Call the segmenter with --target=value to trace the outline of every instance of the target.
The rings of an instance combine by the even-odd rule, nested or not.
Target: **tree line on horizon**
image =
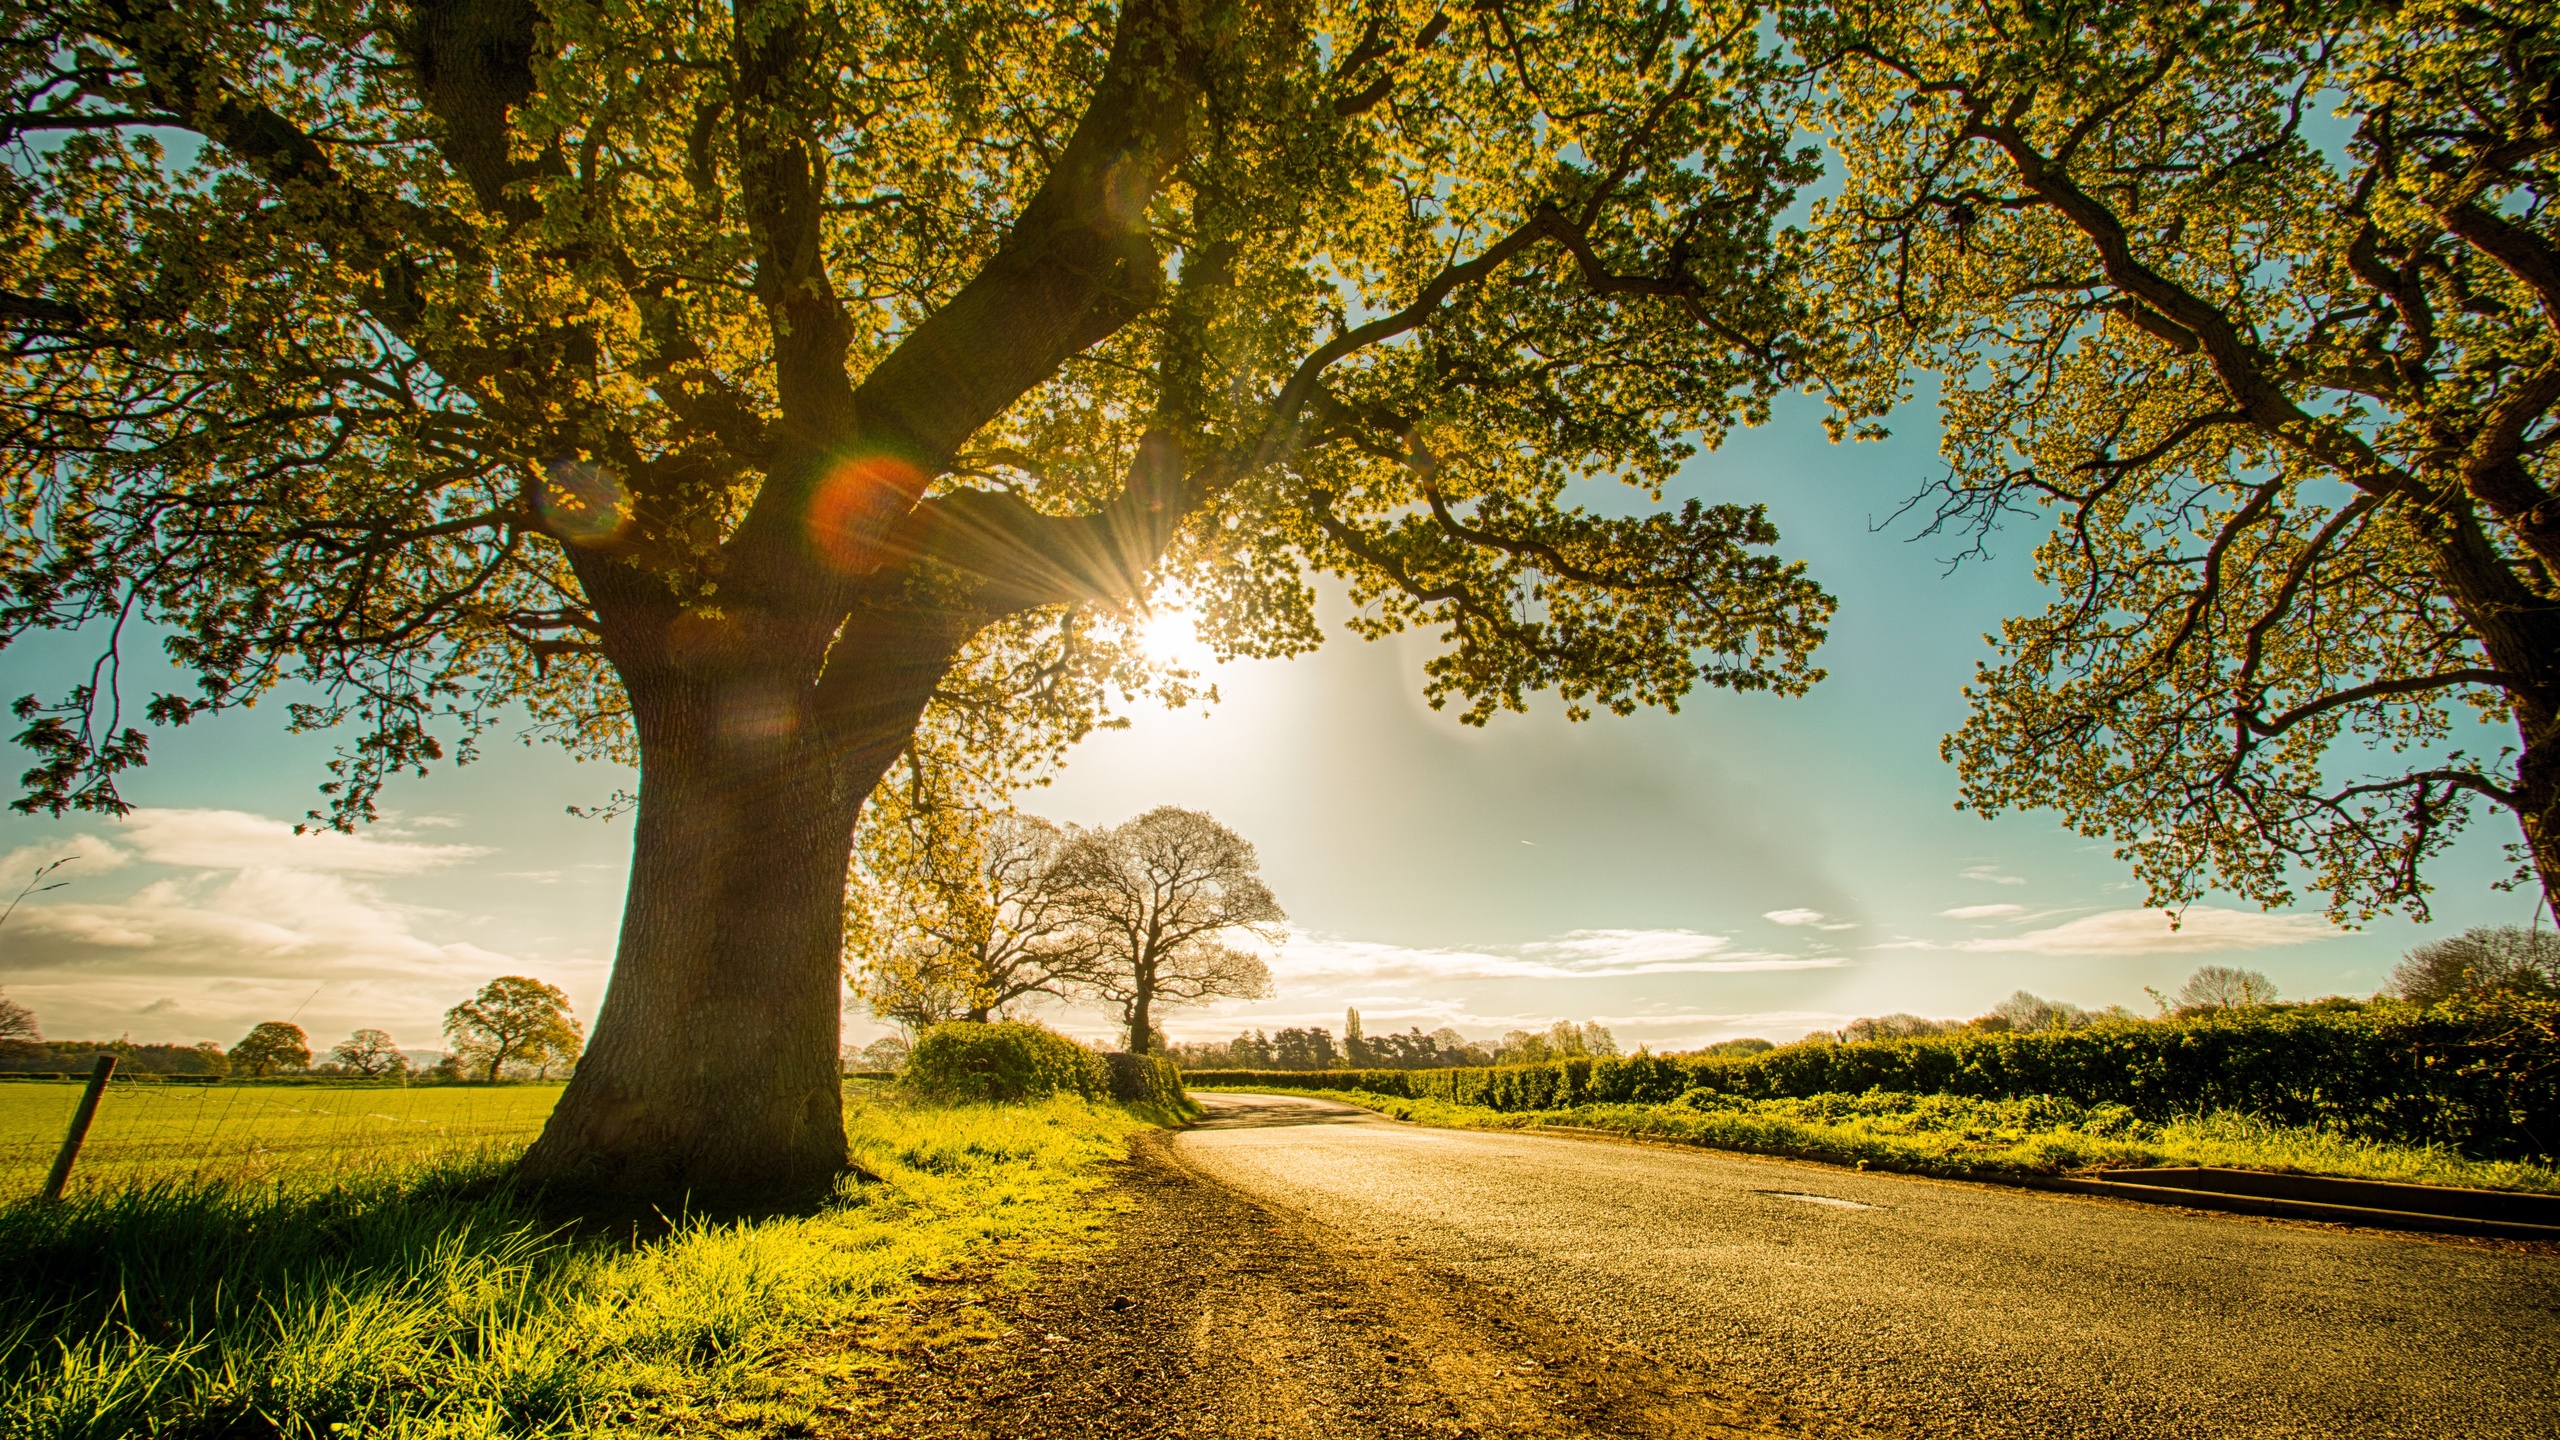
[[[307,1032],[291,1021],[260,1021],[228,1050],[209,1040],[191,1046],[45,1041],[33,1011],[0,994],[0,1069],[48,1069],[98,1053],[117,1054],[132,1072],[260,1078],[293,1075],[370,1079],[417,1078],[448,1081],[567,1078],[584,1049],[584,1033],[564,992],[533,977],[505,976],[494,979],[445,1014],[444,1034],[450,1048],[431,1066],[420,1067],[381,1028],[359,1027],[315,1061]]]

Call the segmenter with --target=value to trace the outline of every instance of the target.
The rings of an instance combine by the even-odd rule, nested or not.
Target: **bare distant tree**
[[[34,1013],[27,1007],[6,998],[5,994],[0,994],[0,1042],[34,1042],[42,1039]]]
[[[1011,1003],[1036,995],[1063,996],[1101,982],[1102,957],[1054,873],[1065,836],[1052,821],[1015,811],[984,815],[947,805],[918,811],[905,825],[868,834],[857,858],[873,872],[856,888],[848,909],[848,949],[856,987],[879,1017],[919,1030],[949,1018],[985,1021]]]
[[[2261,972],[2230,967],[2209,965],[2201,967],[2190,976],[2175,998],[2175,1008],[2182,1013],[2231,1008],[2261,1006],[2273,1003],[2278,997],[2278,988],[2272,980]]]
[[[2560,994],[2560,935],[2509,926],[2471,928],[2460,935],[2416,946],[2393,971],[2389,993],[2415,1004],[2432,1005],[2461,994],[2503,991],[2545,995]]]
[[[1157,1045],[1153,1012],[1159,1007],[1223,998],[1260,998],[1271,993],[1268,966],[1258,957],[1232,947],[1227,939],[1238,931],[1277,941],[1285,915],[1260,876],[1253,846],[1205,813],[1162,806],[1110,830],[1070,832],[1054,867],[1058,895],[1089,942],[1100,966],[1092,988],[1121,1007],[1131,1050],[1143,1052]]]
[[[2046,999],[2019,988],[1992,1009],[1991,1016],[2007,1022],[2009,1028],[2019,1031],[2034,1031],[2075,1028],[2087,1024],[2093,1018],[2090,1013],[2072,1002]]]
[[[332,1061],[360,1075],[374,1077],[400,1074],[408,1069],[408,1058],[397,1047],[387,1033],[378,1028],[357,1029],[350,1037],[333,1047],[328,1056]]]

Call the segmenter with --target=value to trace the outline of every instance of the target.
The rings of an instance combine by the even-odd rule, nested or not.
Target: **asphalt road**
[[[1357,1243],[1453,1272],[1603,1339],[1697,1370],[1718,1384],[1864,1427],[1928,1435],[2517,1437],[2560,1436],[2560,1255],[2530,1247],[2251,1219],[1733,1155],[1558,1137],[1424,1129],[1304,1097],[1201,1095],[1212,1117],[1177,1143],[1181,1162],[1248,1197],[1301,1214]]]

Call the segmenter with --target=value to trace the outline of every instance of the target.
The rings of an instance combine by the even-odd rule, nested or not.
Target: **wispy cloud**
[[[1820,911],[1806,908],[1792,908],[1763,912],[1763,918],[1781,926],[1796,927],[1808,927],[1824,931],[1836,931],[1856,928],[1855,922],[1838,921]]]
[[[297,835],[289,822],[238,811],[215,810],[145,809],[130,813],[118,828],[117,837],[133,847],[145,861],[178,867],[204,869],[269,869],[343,874],[408,875],[467,861],[488,853],[483,847],[453,844],[426,844],[328,831]]]
[[[2289,946],[2331,939],[2340,933],[2319,916],[2254,912],[2197,906],[2188,908],[2174,930],[2167,912],[2143,909],[2105,911],[2020,935],[1978,938],[1944,945],[1915,944],[1907,948],[1942,949],[1978,953],[2017,953],[2056,956],[2122,956],[2201,953]]]
[[[1977,920],[2010,917],[2025,913],[2025,906],[2007,903],[1992,903],[1954,907],[1940,912],[1943,917],[1964,920]]]
[[[1970,866],[1958,872],[1959,878],[2002,885],[2023,885],[2029,882],[2023,877],[2007,874],[1994,862]]]
[[[527,969],[521,958],[478,945],[434,938],[431,931],[458,929],[467,919],[392,899],[378,882],[464,862],[487,853],[481,847],[414,843],[372,835],[294,835],[291,823],[233,810],[140,810],[103,837],[86,834],[12,853],[2,865],[32,855],[74,854],[83,862],[61,873],[78,879],[137,863],[166,867],[119,899],[98,897],[98,887],[78,885],[21,908],[10,924],[8,978],[12,998],[33,1006],[49,1034],[76,1039],[134,1030],[137,1039],[232,1038],[249,1024],[310,1004],[305,1025],[387,1024],[404,1029],[441,1011],[493,975]],[[547,960],[545,977],[585,989],[601,978],[602,962]]]
[[[1295,932],[1270,955],[1273,969],[1285,981],[1338,984],[1347,981],[1392,981],[1580,980],[1631,976],[1830,968],[1845,963],[1837,957],[1808,957],[1730,949],[1730,938],[1682,929],[1579,930],[1544,941],[1517,946],[1464,949],[1419,948]]]

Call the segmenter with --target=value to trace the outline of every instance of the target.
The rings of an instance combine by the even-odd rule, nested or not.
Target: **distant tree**
[[[217,1043],[209,1041],[200,1041],[191,1047],[197,1062],[189,1068],[189,1072],[216,1075],[226,1075],[231,1072],[234,1062]]]
[[[330,1059],[350,1072],[367,1077],[403,1074],[409,1068],[407,1059],[387,1033],[379,1029],[357,1029],[350,1037],[334,1046],[330,1052]]]
[[[509,1062],[535,1067],[546,1076],[551,1066],[573,1064],[583,1047],[583,1031],[572,1014],[565,992],[531,977],[509,976],[491,980],[471,999],[446,1012],[444,1031],[461,1066],[481,1070],[484,1080],[495,1081]]]
[[[2174,1007],[2181,1014],[2269,1005],[2278,998],[2278,988],[2270,978],[2260,972],[2223,966],[2203,966],[2192,974],[2175,997]]]
[[[1298,1071],[1318,1071],[1333,1068],[1336,1052],[1332,1036],[1325,1028],[1285,1028],[1272,1037],[1272,1065],[1278,1069]]]
[[[259,1024],[230,1049],[229,1060],[236,1071],[261,1077],[280,1071],[297,1071],[309,1067],[312,1058],[304,1031],[293,1023],[272,1021]]]
[[[35,1014],[28,1008],[0,994],[0,1042],[34,1042],[42,1039]]]
[[[1722,1058],[1742,1058],[1762,1053],[1776,1048],[1775,1043],[1758,1037],[1730,1039],[1710,1044],[1692,1053],[1699,1055]]]
[[[1363,1029],[1357,1008],[1347,1008],[1342,1047],[1346,1065],[1353,1069],[1369,1068],[1378,1063]]]
[[[1895,1013],[1879,1017],[1860,1017],[1841,1029],[1838,1037],[1843,1043],[1909,1038],[1941,1034],[1960,1028],[1963,1022],[1931,1019],[1907,1013]]]
[[[1097,960],[1092,989],[1120,1005],[1131,1049],[1143,1051],[1156,1044],[1154,1014],[1158,1007],[1223,998],[1263,998],[1271,989],[1268,967],[1259,957],[1230,947],[1228,937],[1241,933],[1277,942],[1286,916],[1260,877],[1254,847],[1206,813],[1162,806],[1110,830],[1075,831],[1056,859],[1057,893]]]
[[[1559,1020],[1543,1032],[1516,1030],[1507,1033],[1495,1048],[1491,1063],[1507,1065],[1539,1063],[1557,1059],[1616,1055],[1619,1051],[1614,1038],[1606,1028],[1596,1023],[1582,1024]]]
[[[2088,1022],[2089,1012],[2070,1002],[2045,999],[2020,988],[1993,1008],[1990,1018],[2003,1022],[1998,1028],[2026,1031],[2075,1028]]]
[[[2456,936],[2415,946],[2392,972],[2389,994],[2418,1005],[2433,1005],[2458,995],[2502,991],[2547,996],[2560,995],[2560,935],[2510,926],[2475,927]]]
[[[860,1069],[872,1071],[898,1071],[904,1068],[912,1048],[909,1041],[903,1036],[894,1034],[876,1039],[855,1053]]]
[[[1033,814],[988,810],[971,800],[955,765],[912,747],[907,765],[876,790],[857,838],[846,906],[846,958],[849,978],[877,1015],[919,1032],[944,1019],[987,1020],[1017,1001],[1090,989],[1101,977],[1100,954],[1064,899],[1055,866],[1064,836],[1057,825]]]
[[[1274,1064],[1274,1049],[1272,1041],[1259,1029],[1247,1034],[1241,1034],[1228,1046],[1232,1061],[1239,1068],[1266,1068]]]

